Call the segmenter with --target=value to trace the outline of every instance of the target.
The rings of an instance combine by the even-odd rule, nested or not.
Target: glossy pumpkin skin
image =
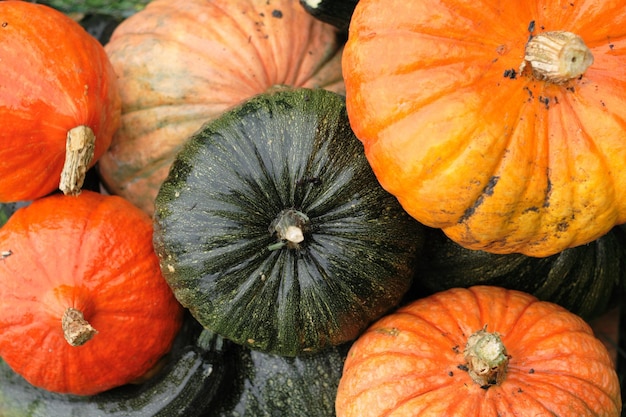
[[[497,254],[464,248],[450,239],[439,229],[425,229],[425,244],[420,256],[415,276],[417,287],[424,287],[432,293],[458,287],[468,287],[476,285],[486,285],[499,286],[530,293],[542,300],[556,303],[585,319],[595,318],[606,311],[624,284],[624,273],[626,254],[624,249],[625,233],[616,227],[606,235],[590,243],[565,250],[557,254],[540,258],[517,254]]]
[[[465,247],[497,253],[522,253],[532,256],[549,256],[564,249],[592,241],[608,232],[614,225],[626,222],[626,144],[622,122],[626,106],[626,81],[619,75],[626,64],[624,28],[626,16],[621,3],[586,0],[573,3],[535,0],[530,2],[507,3],[439,1],[361,0],[355,9],[343,59],[348,111],[353,128],[364,145],[370,163],[384,188],[397,196],[404,208],[424,225],[443,229],[448,236]],[[538,79],[529,72],[529,65],[520,73],[527,43],[545,32],[564,30],[580,35],[595,60],[583,75],[561,84]]]
[[[123,109],[121,129],[115,135],[112,145],[99,164],[101,176],[109,192],[123,196],[150,214],[154,211],[154,199],[176,155],[188,137],[204,123],[248,98],[260,93],[277,84],[307,87],[323,87],[336,92],[344,92],[341,70],[341,43],[334,28],[310,16],[295,0],[194,0],[176,3],[166,0],[157,0],[119,25],[106,46],[106,50],[120,78]]]
[[[93,396],[81,396],[55,393],[33,386],[9,368],[7,364],[0,359],[0,415],[8,417],[17,416],[39,417],[62,416],[91,417],[193,417],[204,416],[222,383],[226,370],[222,347],[206,339],[199,324],[192,318],[186,314],[182,327],[165,359],[165,363],[155,376],[140,384],[130,384],[115,388]]]
[[[287,356],[316,351],[354,339],[370,322],[397,304],[411,284],[414,262],[422,242],[422,226],[405,213],[394,198],[380,187],[367,163],[360,144],[349,128],[343,96],[321,89],[288,89],[257,96],[206,125],[193,136],[178,156],[157,197],[155,217],[155,245],[163,273],[178,299],[206,327],[236,342],[258,350]],[[296,243],[283,239],[276,230],[277,221],[286,211],[308,219],[301,227],[303,241]]]
[[[308,13],[320,20],[327,23],[331,24],[341,30],[347,30],[355,7],[359,0],[300,0],[300,3]]]
[[[338,389],[336,407],[337,417],[420,416],[523,416],[546,415],[573,416],[619,416],[621,411],[620,387],[616,372],[606,348],[594,335],[590,327],[580,318],[555,304],[541,301],[526,293],[489,286],[475,286],[468,289],[451,289],[416,301],[383,318],[370,327],[352,346],[344,365],[343,373]],[[508,354],[508,368],[500,385],[479,386],[470,378],[463,352],[469,336],[486,326],[488,331],[499,333]]]
[[[0,179],[0,202],[11,202],[34,199],[48,194],[58,188],[65,157],[68,131],[78,126],[88,126],[96,136],[93,158],[88,166],[92,166],[108,147],[115,131],[120,125],[121,103],[115,73],[101,44],[72,19],[49,7],[25,1],[1,1],[0,5],[1,25],[0,59],[2,63],[0,97]]]
[[[307,417],[334,417],[334,405],[337,390],[349,344],[331,347],[315,354],[288,357],[269,354],[239,346],[231,349],[227,354],[233,365],[230,374],[224,377],[227,382],[223,384],[209,415],[215,417],[249,417],[272,416]]]
[[[181,324],[182,310],[160,272],[158,260],[152,246],[152,220],[130,203],[117,196],[107,196],[84,190],[79,196],[54,195],[39,199],[15,212],[0,230],[0,247],[5,254],[0,264],[0,354],[8,365],[32,384],[53,392],[92,395],[126,383],[142,376],[168,351]],[[82,345],[72,347],[64,337],[61,320],[68,306],[80,310],[97,333]]]

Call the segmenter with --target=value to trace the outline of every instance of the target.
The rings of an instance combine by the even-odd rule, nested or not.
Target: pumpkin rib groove
[[[607,161],[607,155],[599,151],[598,143],[593,139],[593,135],[583,121],[578,115],[583,110],[579,106],[575,106],[573,102],[581,100],[579,96],[575,100],[566,96],[558,104],[568,106],[569,113],[577,115],[575,117],[567,119],[567,116],[561,116],[561,120],[569,120],[573,123],[575,123],[581,133],[581,137],[586,144],[590,155],[597,157],[602,162],[602,166],[606,169],[610,169],[610,165]],[[621,120],[622,124],[626,127],[626,121],[613,113],[612,117],[616,120]],[[615,190],[615,179],[611,177],[611,184],[610,189]],[[561,112],[562,114],[566,112]]]
[[[138,261],[150,256],[151,248],[145,247],[134,248],[134,257],[117,257],[115,252],[116,246],[102,247],[101,240],[107,238],[104,233],[113,235],[117,232],[109,227],[106,221],[100,220],[106,217],[106,213],[110,212],[110,206],[104,201],[99,201],[81,218],[82,226],[81,232],[75,229],[71,232],[80,240],[75,243],[76,248],[91,246],[99,248],[94,252],[76,250],[78,256],[73,259],[75,265],[74,273],[82,277],[89,277],[94,282],[99,281],[101,274],[106,273],[97,269],[97,261],[93,258],[116,259],[115,264],[118,269],[125,272],[125,274],[109,274],[107,281],[112,285],[123,282],[127,276],[134,275],[145,268],[145,261]],[[133,222],[124,222],[135,230],[136,236],[150,234],[144,227],[139,227]],[[126,309],[130,311],[139,311],[132,309],[132,302]],[[124,220],[124,215],[120,215],[120,222]],[[113,285],[107,288],[113,291]],[[98,311],[103,311],[100,306]]]
[[[242,26],[240,20],[233,17],[231,13],[223,8],[216,2],[210,2],[209,6],[220,12],[222,16],[226,17],[230,21],[234,23],[234,27],[245,37],[249,37],[249,39],[252,39],[252,35]],[[256,43],[252,42],[253,48],[251,49],[255,51],[258,61],[259,62],[264,62],[263,58],[264,56],[261,52]],[[264,71],[265,76],[263,80],[265,85],[269,84],[266,81],[272,78],[265,65],[261,65]],[[246,14],[247,10],[242,13]]]
[[[426,395],[441,390],[449,390],[449,385],[442,381],[440,385],[427,390],[418,390],[404,391],[402,394],[402,398],[398,398],[393,404],[389,404],[386,411],[378,410],[380,416],[382,417],[391,415],[396,409],[407,403],[411,402],[413,396],[420,395]],[[393,389],[395,386],[394,381],[377,382],[370,380],[368,381],[372,384],[359,392],[354,392],[353,401],[356,402],[363,396],[376,396],[376,393],[380,393],[379,398],[387,398],[390,396],[385,394],[385,388]],[[426,378],[423,378],[423,374],[409,378],[401,379],[408,384],[406,385],[415,386],[421,386]],[[401,377],[404,375],[396,375],[396,377]]]
[[[489,180],[485,185],[482,192],[475,198],[472,206],[468,207],[457,223],[465,224],[471,221],[471,217],[485,200],[493,194],[499,180],[506,181],[507,177],[506,173],[510,170],[509,165],[516,165],[515,156],[508,157],[511,148],[519,149],[524,148],[525,152],[537,151],[535,147],[529,147],[521,145],[513,146],[513,143],[518,143],[522,135],[517,133],[522,124],[513,122],[513,130],[502,132],[507,140],[503,141],[499,140],[494,140],[494,148],[496,143],[501,150],[499,154],[494,151],[489,153],[495,155],[495,162],[490,166],[489,171],[493,173]],[[507,199],[514,201],[522,198],[527,192],[533,178],[532,175],[526,175],[525,184],[511,188],[517,191],[517,195],[507,195]],[[508,94],[511,97],[507,99],[494,100],[490,97],[488,101],[499,102],[501,106],[515,108],[509,104],[520,99],[519,94]],[[495,224],[495,221],[490,223],[490,228],[504,228],[508,226],[512,212],[507,212],[505,216],[500,217],[499,224]],[[529,106],[536,107],[536,105],[526,104],[520,108],[517,116],[510,117],[511,120],[519,120],[530,110],[527,110]],[[518,177],[516,180],[520,177],[525,177],[516,169]],[[537,161],[541,161],[536,154],[533,160]],[[534,167],[529,166],[525,169],[532,171]],[[526,85],[518,90],[528,88]],[[537,223],[535,230],[540,227]],[[503,91],[511,91],[511,89],[506,89]],[[438,174],[433,173],[432,177]],[[542,172],[538,170],[534,172]]]
[[[546,400],[549,401],[555,397],[554,392],[557,391],[569,398],[568,403],[573,403],[581,405],[587,409],[585,411],[589,413],[593,412],[593,407],[586,401],[582,399],[577,395],[564,389],[564,385],[553,381],[548,382],[540,381],[534,381],[532,386],[518,380],[518,384],[526,386],[526,390],[522,389],[524,392],[529,391],[535,393],[532,397],[539,404],[548,411],[551,411],[551,407],[546,404]],[[613,400],[609,398],[605,391],[598,386],[589,384],[587,380],[579,378],[571,378],[583,383],[587,388],[585,389],[593,389],[597,393],[591,398],[596,398],[604,397],[616,406],[618,405]],[[537,394],[542,393],[553,393],[549,397],[539,398]],[[559,378],[566,378],[566,375],[559,375]],[[557,413],[553,413],[556,415],[561,415]]]
[[[565,125],[561,121],[568,118],[569,122],[577,124],[579,133],[581,131],[581,140],[587,144],[586,148],[590,147],[593,149],[585,149],[586,153],[571,148],[572,142],[567,131],[563,131],[562,135],[564,139],[560,147],[566,153],[570,155],[570,162],[578,161],[575,155],[580,154],[586,154],[595,159],[598,154],[594,153],[595,147],[595,142],[589,138],[589,134],[585,126],[581,125],[578,119],[571,117],[567,118],[559,111],[557,119],[561,123],[557,123],[563,130]],[[574,202],[579,201],[585,197],[579,194],[578,188],[572,187],[569,198],[570,202],[568,205],[575,206]],[[577,178],[576,167],[573,163],[567,169],[567,173],[570,178]],[[579,234],[575,231],[568,233],[571,235],[569,242],[566,243],[566,247],[571,246],[571,242],[578,240]],[[609,231],[608,230],[600,231],[599,229],[596,236],[588,240],[594,240]],[[560,111],[562,106],[569,105],[568,100],[563,100],[565,103],[560,102],[559,109]],[[606,157],[601,157],[602,164],[606,169]],[[575,221],[578,213],[574,212],[571,215],[572,220]],[[575,226],[574,230],[581,230],[581,228]],[[569,106],[570,113],[573,109],[572,106]],[[596,210],[595,216],[599,216]],[[546,222],[551,219],[545,218]],[[554,187],[553,192],[558,188]]]
[[[504,19],[509,16],[499,12],[499,8],[489,10],[489,5],[485,1],[478,4],[454,4],[454,10],[442,3],[435,5],[406,4],[407,8],[403,13],[395,16],[394,28],[401,28],[407,31],[425,33],[441,36],[441,33],[445,33],[445,37],[463,42],[468,42],[467,31],[473,29],[470,39],[474,39],[479,46],[492,45],[494,37],[489,35],[486,31],[480,30],[482,21],[489,22],[494,13],[498,14],[500,19]],[[504,28],[498,33],[499,37],[509,36],[518,30],[526,32],[526,19],[522,18],[526,14],[524,9],[514,13],[518,18],[508,22],[502,22],[501,26],[493,25],[488,29],[493,30]],[[353,16],[359,19],[373,19],[368,15],[369,9],[362,7],[357,7]],[[412,18],[417,15],[432,16],[423,20],[429,23],[417,22]],[[383,33],[386,28],[379,25],[374,30],[378,33]],[[399,3],[398,1],[388,2],[390,8],[398,7],[391,3]],[[519,6],[511,4],[506,8]],[[445,20],[454,21],[453,25]],[[469,6],[463,10],[462,6]],[[493,44],[494,48],[498,45]]]
[[[403,90],[392,93],[403,104],[387,114],[378,123],[382,126],[388,126],[392,123],[410,124],[413,118],[422,118],[422,112],[432,111],[428,108],[440,106],[441,102],[449,99],[450,94],[457,93],[461,94],[465,92],[471,93],[473,88],[461,86],[453,83],[448,86],[440,86],[440,90],[427,96],[422,97],[418,100],[410,96],[410,91]],[[385,128],[381,128],[380,134],[375,137],[372,137],[364,144],[366,151],[387,135]],[[369,79],[372,88],[367,91],[361,91],[360,94],[370,94],[373,96],[379,90],[377,83],[382,84],[383,80]],[[430,81],[429,69],[422,69],[418,72],[422,73],[422,80]],[[399,76],[395,76],[391,82],[394,85],[400,86],[404,84]],[[458,153],[463,152],[462,148],[454,148],[448,147],[445,151]],[[357,134],[362,127],[357,124],[353,124],[353,128]],[[360,106],[364,103],[352,104],[349,101],[348,106],[349,110],[354,106]],[[464,68],[457,68],[462,71]],[[455,73],[458,69],[454,69]]]
[[[511,344],[515,344],[516,342],[509,340],[512,339],[511,333],[511,329],[516,329],[520,325],[520,321],[526,316],[528,311],[533,308],[536,301],[532,301],[527,303],[524,307],[518,310],[514,319],[506,323],[505,328],[502,328],[499,326],[491,330],[501,329],[499,333],[502,337],[503,341],[507,341]],[[485,322],[485,317],[491,318],[493,320],[498,318],[496,317],[494,318],[488,311],[481,314],[481,319]],[[508,301],[512,302],[512,297],[513,295],[507,292],[506,296]],[[528,325],[525,329],[530,329],[534,325]],[[478,303],[478,296],[475,292],[474,294],[477,299]]]
[[[529,402],[535,404],[534,411],[539,410],[543,412],[547,412],[554,417],[560,417],[561,415],[555,412],[542,401],[538,399],[535,393],[535,388],[533,385],[520,383],[521,387],[517,390],[513,391],[501,389],[497,391],[500,395],[499,400],[505,401],[510,408],[517,409],[516,405],[520,404],[520,395],[526,399],[523,404],[527,407]],[[531,411],[526,408],[525,411]]]

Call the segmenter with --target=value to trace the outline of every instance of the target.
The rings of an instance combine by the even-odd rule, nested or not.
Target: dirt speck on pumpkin
[[[509,69],[506,69],[503,74],[503,75],[505,78],[516,79],[517,77],[517,71],[513,68]]]
[[[283,17],[283,14],[281,10],[275,9],[272,12],[272,17],[276,18],[280,18],[279,19]]]

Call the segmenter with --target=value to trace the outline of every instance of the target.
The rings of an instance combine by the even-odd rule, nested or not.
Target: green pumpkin
[[[178,156],[156,199],[154,242],[164,276],[179,300],[203,326],[233,341],[265,352],[293,356],[353,340],[369,323],[397,305],[411,284],[414,262],[421,247],[423,227],[404,212],[394,197],[381,188],[369,166],[360,143],[350,128],[343,97],[324,89],[279,89],[257,96],[206,125],[190,138]]]
[[[612,301],[612,297],[623,284],[625,252],[624,239],[624,231],[615,227],[611,232],[591,243],[568,249],[549,257],[539,258],[516,254],[501,255],[463,248],[449,239],[438,229],[425,229],[425,244],[416,274],[414,287],[431,292],[441,291],[455,287],[467,287],[475,285],[495,285],[531,293],[540,299],[559,304],[576,314],[587,319],[597,317],[605,311]]]
[[[322,21],[331,24],[341,30],[347,30],[354,10],[359,0],[300,0],[300,3],[309,14]]]
[[[223,356],[226,349],[222,344],[222,339],[204,330],[190,315],[185,320],[183,327],[177,337],[164,367],[154,376],[142,384],[122,386],[94,396],[81,396],[53,393],[33,386],[9,368],[7,364],[0,359],[0,417],[55,417],[59,416],[86,417],[194,417],[204,415],[218,390],[226,372],[226,366]]]
[[[9,218],[16,210],[22,207],[29,205],[31,203],[28,201],[20,201],[22,202],[6,203],[0,203],[0,227],[6,223]]]
[[[226,377],[220,392],[215,397],[216,401],[211,408],[210,417],[267,417],[278,416],[301,417],[335,417],[335,398],[345,359],[349,348],[349,343],[335,347],[331,347],[315,354],[290,357],[269,354],[241,347],[231,349],[228,353],[232,367]]]

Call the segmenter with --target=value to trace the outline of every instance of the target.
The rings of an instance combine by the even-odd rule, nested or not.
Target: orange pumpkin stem
[[[528,63],[535,78],[557,84],[561,84],[581,76],[594,61],[593,55],[582,39],[574,33],[563,31],[551,31],[542,33],[532,37],[526,45],[524,60],[520,68],[521,73]]]
[[[70,307],[66,309],[62,318],[62,327],[65,339],[72,346],[80,346],[92,339],[97,332],[87,321],[81,311]]]
[[[483,387],[487,387],[493,385],[500,385],[504,380],[509,359],[506,349],[498,333],[493,333],[487,332],[486,327],[476,332],[469,337],[467,343],[464,353],[468,372],[473,381]]]
[[[82,125],[73,128],[68,131],[66,141],[66,153],[64,166],[61,175],[59,187],[62,192],[66,195],[76,195],[80,193],[87,171],[94,156],[95,146],[95,135],[92,129],[87,126]]]

